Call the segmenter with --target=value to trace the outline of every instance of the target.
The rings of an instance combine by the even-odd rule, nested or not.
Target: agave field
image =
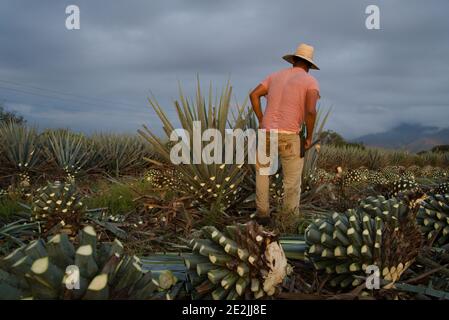
[[[154,97],[149,99],[150,106],[160,120],[162,131],[144,125],[135,135],[103,134],[86,135],[66,130],[39,130],[30,126],[7,123],[0,123],[0,299],[351,299],[449,299],[449,153],[412,154],[405,151],[347,147],[318,144],[306,153],[299,216],[292,216],[281,209],[282,189],[282,169],[270,178],[274,228],[263,228],[252,220],[255,209],[255,176],[253,166],[248,164],[170,164],[170,133],[179,126],[191,133],[193,121],[201,121],[201,129],[241,129],[256,128],[257,124],[247,105],[234,102],[229,84],[218,94],[211,88],[204,94],[199,85],[192,99],[181,91],[174,105],[178,118],[175,125],[166,113],[170,106],[160,106]],[[320,109],[314,137],[320,139],[330,112]],[[367,288],[366,280],[373,265],[380,275],[378,288]],[[79,270],[78,289],[71,288],[73,277],[69,269],[74,266]]]

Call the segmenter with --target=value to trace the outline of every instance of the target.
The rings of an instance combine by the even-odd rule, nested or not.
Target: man
[[[319,70],[313,59],[314,48],[306,44],[300,44],[294,54],[287,54],[282,58],[291,63],[292,67],[278,71],[270,75],[253,90],[250,95],[251,104],[256,115],[261,129],[278,130],[278,152],[283,170],[284,197],[283,202],[284,209],[297,215],[299,206],[301,187],[301,178],[303,166],[303,159],[301,155],[301,146],[299,133],[302,125],[306,125],[307,133],[304,146],[306,150],[310,148],[312,143],[312,137],[316,116],[316,104],[319,97],[319,86],[317,80],[307,72],[311,69]],[[256,162],[256,205],[257,209],[256,220],[261,224],[267,225],[271,223],[269,203],[269,176],[260,174],[261,165]],[[264,95],[267,101],[265,112],[262,112],[260,99]],[[269,135],[267,131],[267,145],[269,145]]]

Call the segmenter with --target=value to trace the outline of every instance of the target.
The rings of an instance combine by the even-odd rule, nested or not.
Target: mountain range
[[[364,145],[369,146],[397,149],[404,149],[412,152],[416,152],[428,150],[437,145],[449,145],[449,128],[439,128],[431,126],[424,126],[420,124],[402,123],[391,129],[384,132],[365,135],[355,139],[352,139],[353,142],[362,142]]]

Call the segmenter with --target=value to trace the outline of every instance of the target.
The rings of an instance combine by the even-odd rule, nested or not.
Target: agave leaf
[[[135,172],[141,169],[147,162],[142,158],[151,156],[152,154],[151,150],[141,136],[136,136],[124,134],[96,134],[91,137],[92,144],[97,155],[96,159],[97,163],[97,166],[116,177],[122,174]]]
[[[41,138],[43,142],[45,151],[47,155],[58,169],[66,173],[75,174],[84,169],[86,170],[94,168],[87,168],[86,164],[87,164],[92,154],[92,145],[89,143],[84,135],[71,132],[67,130],[57,130],[53,131],[48,131],[43,133]]]
[[[0,156],[0,161],[5,161],[7,166],[11,169],[20,172],[27,172],[36,168],[39,163],[39,158],[40,154],[38,146],[38,139],[37,130],[33,127],[29,127],[11,122],[7,122],[5,123],[0,123],[0,143],[4,160],[2,160]]]
[[[311,174],[316,170],[319,154],[316,148],[310,148],[306,153],[304,159],[303,173],[302,174],[304,183],[306,183]],[[316,139],[321,137],[325,125],[331,112],[331,108],[326,111],[319,107],[317,117],[313,135]]]
[[[14,247],[24,245],[24,238],[30,238],[36,235],[39,229],[39,225],[36,221],[31,223],[26,219],[20,219],[18,220],[0,227],[0,253],[4,253],[10,250]]]

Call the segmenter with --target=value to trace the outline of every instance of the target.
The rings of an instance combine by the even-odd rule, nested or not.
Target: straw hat
[[[295,53],[293,54],[288,54],[284,56],[283,55],[283,59],[293,64],[295,59],[293,58],[297,57],[301,58],[307,61],[311,64],[311,69],[313,69],[320,70],[313,60],[314,49],[312,46],[302,43],[297,48]]]

